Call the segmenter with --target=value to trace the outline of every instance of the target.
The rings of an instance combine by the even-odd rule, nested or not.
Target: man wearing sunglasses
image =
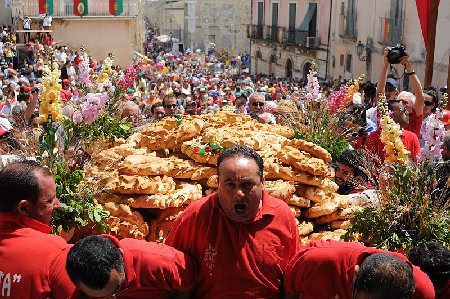
[[[285,299],[331,299],[335,298],[346,299],[435,299],[433,284],[425,273],[418,267],[414,266],[401,254],[364,246],[357,243],[327,240],[329,241],[313,241],[302,248],[290,262],[285,270],[284,281]]]
[[[99,236],[92,236],[79,240],[71,249],[61,253],[61,260],[66,259],[66,269],[70,278],[77,288],[71,299],[81,298],[162,298],[173,299],[190,298],[192,289],[197,277],[197,269],[191,258],[183,253],[169,246],[162,244],[133,239],[125,239],[119,240],[111,235],[103,235]]]
[[[250,95],[249,101],[249,105],[250,115],[261,123],[276,124],[276,120],[274,115],[265,111],[264,109],[265,105],[265,95],[259,92],[255,92]]]
[[[166,117],[172,117],[176,114],[178,106],[178,102],[176,97],[175,94],[167,94],[163,99],[163,105]]]

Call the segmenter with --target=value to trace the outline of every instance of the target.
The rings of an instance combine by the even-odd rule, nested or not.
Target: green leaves
[[[436,207],[431,198],[431,194],[435,187],[434,173],[429,165],[424,163],[418,165],[414,164],[406,165],[395,164],[382,170],[380,176],[383,176],[384,183],[380,184],[379,199],[381,204],[380,208],[368,207],[356,213],[345,236],[346,239],[351,239],[354,234],[360,234],[363,240],[367,241],[370,245],[389,250],[408,249],[428,241],[437,241],[450,247],[450,211],[448,206]]]

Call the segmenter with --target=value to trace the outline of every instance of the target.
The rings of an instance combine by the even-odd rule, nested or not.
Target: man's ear
[[[356,279],[357,276],[360,269],[360,266],[359,265],[355,265],[354,267],[354,271],[353,284],[355,283]]]
[[[24,216],[29,216],[28,208],[29,204],[30,203],[26,200],[21,200],[18,204],[16,210],[17,208],[17,213]]]

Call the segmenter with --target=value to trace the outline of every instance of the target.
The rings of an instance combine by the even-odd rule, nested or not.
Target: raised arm
[[[418,77],[412,67],[412,60],[408,53],[404,52],[408,55],[402,58],[400,63],[405,66],[406,71],[405,76],[409,76],[410,79],[412,84],[412,88],[416,98],[414,106],[414,110],[416,111],[417,116],[419,116],[423,114],[424,102],[424,98],[423,89]]]
[[[388,53],[391,48],[389,47],[385,47],[383,51],[383,64],[378,81],[377,85],[376,94],[376,102],[378,102],[379,95],[385,93],[386,79],[388,71],[389,63],[387,56]]]

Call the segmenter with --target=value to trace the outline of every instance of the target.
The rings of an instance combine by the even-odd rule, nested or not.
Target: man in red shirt
[[[403,65],[405,69],[405,76],[409,76],[411,82],[415,97],[405,97],[399,95],[398,84],[397,80],[390,78],[386,79],[390,64],[388,60],[388,56],[391,49],[390,47],[386,47],[383,53],[384,59],[384,63],[382,68],[377,86],[377,95],[381,94],[385,91],[386,99],[391,100],[396,99],[402,102],[408,112],[409,118],[409,122],[405,124],[402,128],[412,132],[417,135],[419,134],[423,118],[423,111],[425,100],[422,88],[420,81],[412,67],[412,60],[408,53],[405,50],[405,55],[400,60],[399,64]]]
[[[281,298],[280,291],[284,269],[299,247],[299,239],[298,228],[292,213],[286,203],[269,195],[264,189],[263,160],[255,151],[245,146],[234,146],[224,150],[218,160],[218,192],[192,203],[177,219],[165,243],[174,247],[193,257],[199,268],[199,275],[193,298]]]
[[[365,148],[370,152],[378,156],[383,163],[386,156],[384,149],[384,144],[380,141],[381,131],[381,127],[374,132],[367,136],[365,144]],[[413,160],[417,159],[420,152],[420,146],[417,135],[407,130],[403,129],[400,137],[406,149],[410,152],[410,156]],[[400,101],[394,100],[388,101],[388,110],[392,113],[391,115],[392,119],[402,127],[408,123],[409,119],[406,109]]]
[[[66,270],[77,289],[71,298],[159,298],[163,299],[176,298],[190,298],[191,292],[197,277],[197,270],[194,263],[190,257],[167,245],[133,239],[127,239],[119,240],[112,236],[104,235],[100,236],[91,236],[77,242],[70,250],[61,255],[61,260],[66,260]]]
[[[436,299],[446,299],[450,298],[450,250],[439,243],[435,242],[427,242],[411,249],[408,255],[410,261],[417,266],[428,275],[434,286],[436,294]]]
[[[53,210],[60,207],[60,203],[56,196],[56,185],[50,173],[36,162],[32,161],[26,161],[9,164],[0,171],[0,238],[0,273],[1,298],[31,298],[35,299],[66,298],[75,288],[68,277],[64,269],[64,264],[56,263],[56,258],[67,245],[66,241],[59,236],[48,234],[51,230],[50,221]]]
[[[364,246],[357,243],[330,241],[313,241],[299,251],[286,268],[284,279],[284,288],[287,299],[299,298],[304,299],[330,299],[337,298],[348,299],[352,298],[357,299],[369,298],[374,299],[434,299],[435,294],[432,283],[426,274],[417,267],[410,264],[406,257],[401,254]]]

